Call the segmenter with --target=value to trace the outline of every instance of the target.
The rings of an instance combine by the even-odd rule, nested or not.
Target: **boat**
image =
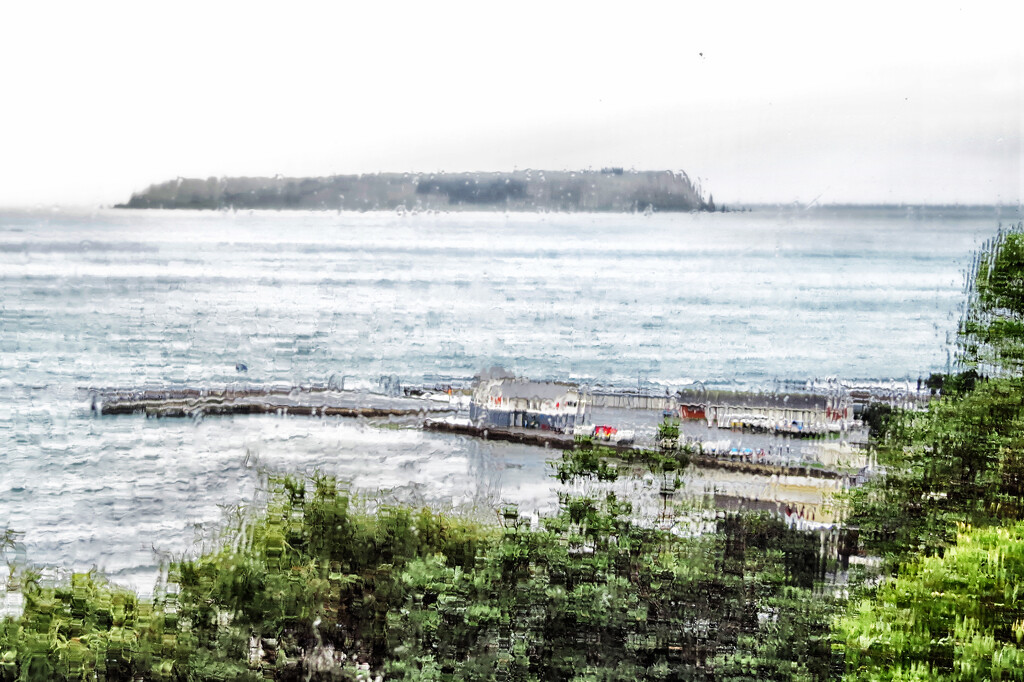
[[[631,430],[624,430],[608,425],[576,425],[573,430],[573,435],[580,436],[591,437],[597,440],[617,444],[628,444],[634,442],[635,432]]]

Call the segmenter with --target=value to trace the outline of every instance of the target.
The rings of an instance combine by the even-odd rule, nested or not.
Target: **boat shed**
[[[706,419],[708,425],[721,428],[747,427],[754,426],[776,430],[815,431],[831,430],[851,421],[853,416],[852,404],[845,395],[831,395],[807,393],[747,393],[713,390],[709,391],[683,391],[678,396],[680,403],[680,415],[686,418]]]
[[[543,382],[512,378],[485,379],[481,378],[475,385],[470,406],[470,419],[483,426],[536,428],[563,431],[571,430],[582,413],[582,405],[578,385],[559,382]]]

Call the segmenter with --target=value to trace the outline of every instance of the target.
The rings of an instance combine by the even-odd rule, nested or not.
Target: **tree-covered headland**
[[[207,209],[340,210],[363,211],[399,210],[600,211],[622,212],[639,211],[715,211],[716,207],[711,197],[705,200],[701,188],[682,172],[624,170],[620,167],[600,170],[562,171],[527,170],[508,172],[444,173],[387,173],[322,177],[234,177],[199,179],[178,179],[154,185],[131,196],[130,201],[116,208],[151,209]]]

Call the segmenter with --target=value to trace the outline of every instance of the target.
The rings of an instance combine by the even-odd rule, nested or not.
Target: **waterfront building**
[[[579,387],[573,384],[558,382],[544,382],[504,377],[479,379],[474,387],[470,408],[470,419],[480,426],[536,428],[570,432],[579,419],[582,423],[583,403]]]
[[[708,391],[683,391],[678,394],[680,417],[685,418],[706,420],[708,426],[722,428],[763,428],[771,430],[820,432],[839,429],[853,420],[853,405],[845,394],[779,393],[748,393],[712,390]]]

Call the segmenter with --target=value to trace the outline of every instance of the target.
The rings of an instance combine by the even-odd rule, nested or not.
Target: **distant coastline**
[[[150,186],[114,208],[149,209],[203,209],[396,210],[479,210],[621,212],[639,211],[719,211],[710,195],[707,200],[685,173],[669,171],[633,171],[607,167],[599,171],[531,171],[427,174],[393,173],[296,178],[236,177],[200,179],[178,179]]]

